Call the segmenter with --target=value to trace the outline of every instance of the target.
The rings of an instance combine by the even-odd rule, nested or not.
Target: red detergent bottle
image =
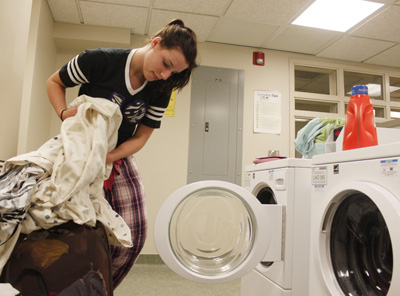
[[[368,87],[365,85],[357,85],[352,87],[352,95],[349,102],[346,117],[343,144],[343,150],[347,150],[371,146],[378,145],[377,134],[374,119],[374,111],[368,93]]]

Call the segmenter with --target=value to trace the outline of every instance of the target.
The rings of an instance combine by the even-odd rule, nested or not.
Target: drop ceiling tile
[[[199,42],[211,41],[237,45],[257,47],[316,55],[342,59],[362,60],[366,62],[390,66],[397,65],[399,58],[395,47],[387,49],[394,42],[400,43],[400,0],[369,0],[387,4],[382,9],[362,23],[354,28],[347,36],[358,38],[371,39],[367,45],[360,46],[360,40],[345,38],[341,40],[346,34],[303,27],[295,27],[290,23],[315,0],[173,0],[47,0],[55,22],[79,24],[80,20],[76,3],[80,4],[84,23],[88,25],[128,28],[141,35],[151,35],[164,26],[173,18],[182,18],[187,26],[191,27],[197,34]],[[349,50],[349,47],[364,47],[359,53]]]
[[[354,36],[384,40],[389,41],[400,42],[400,7],[398,6],[392,5],[385,9],[360,27],[349,33],[349,35]]]
[[[345,36],[324,50],[320,52],[317,56],[321,57],[353,61],[358,62],[362,62],[375,55],[393,46],[395,43],[389,42],[369,39],[349,36]]]
[[[263,47],[273,49],[294,52],[309,54],[314,54],[318,52],[324,45],[330,42],[334,39],[339,37],[342,33],[331,31],[325,30],[306,27],[300,26],[291,25],[286,28],[278,35],[272,39],[266,42],[262,45]]]
[[[82,14],[85,25],[92,25],[113,27],[126,28],[131,28],[134,34],[145,34],[145,28],[148,12],[147,8],[134,7],[111,4],[107,4],[94,2],[83,2],[82,0],[81,5]]]
[[[400,45],[397,45],[365,61],[365,63],[369,64],[373,64],[386,66],[395,67],[400,67]]]
[[[149,31],[149,36],[153,35],[160,29],[166,25],[173,19],[178,18],[182,19],[186,26],[192,29],[196,34],[199,42],[204,42],[217,22],[218,17],[199,15],[192,14],[180,12],[167,11],[155,9],[152,10]]]
[[[48,3],[52,14],[55,21],[58,22],[63,22],[68,23],[79,24],[80,20],[78,10],[75,1],[55,0],[48,0]]]
[[[149,7],[151,3],[151,1],[149,0],[79,0],[82,2],[86,1],[93,2],[97,2],[113,4],[117,4],[131,6],[145,7]]]
[[[231,0],[217,0],[219,1],[211,0],[194,1],[192,0],[167,0],[169,1],[161,0],[154,0],[153,8],[158,9],[162,9],[176,11],[187,12],[191,13],[211,15],[216,16],[220,16],[224,14]]]
[[[278,26],[242,21],[226,18],[220,18],[220,20],[206,40],[207,41],[230,44],[258,47],[270,36],[279,28]]]
[[[314,0],[255,0],[251,1],[247,0],[233,0],[232,3],[226,13],[225,16],[231,17],[253,22],[270,24],[275,25],[285,25],[289,24],[298,16],[300,12],[311,4]]]

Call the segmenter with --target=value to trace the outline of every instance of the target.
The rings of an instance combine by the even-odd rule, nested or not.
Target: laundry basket
[[[84,225],[79,225],[69,222],[48,230],[39,230],[27,235],[21,235],[1,275],[1,282],[10,283],[24,295],[58,295],[63,296],[72,295],[76,296],[83,295],[95,296],[100,295],[113,295],[111,268],[111,260],[107,236],[103,226],[99,221],[95,228]]]

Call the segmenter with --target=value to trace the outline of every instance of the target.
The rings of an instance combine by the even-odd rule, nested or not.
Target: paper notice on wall
[[[167,107],[166,112],[165,110],[164,116],[174,117],[175,115],[175,106],[176,94],[175,90],[173,91],[172,91],[170,99],[169,104]]]
[[[254,132],[260,133],[264,133],[281,134],[281,93],[278,91],[270,91],[254,90]]]

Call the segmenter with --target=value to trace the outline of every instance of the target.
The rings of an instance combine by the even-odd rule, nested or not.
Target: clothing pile
[[[130,230],[125,222],[111,207],[104,197],[103,190],[103,184],[110,174],[113,165],[106,165],[106,154],[116,146],[118,131],[122,118],[118,105],[104,99],[85,96],[80,96],[72,102],[70,106],[79,106],[77,116],[68,118],[64,121],[61,127],[61,133],[48,141],[37,150],[29,153],[17,156],[6,161],[0,176],[0,274],[12,251],[20,233],[28,234],[38,229],[48,229],[70,221],[81,225],[85,224],[94,227],[97,220],[103,224],[106,230],[110,244],[128,247],[132,246]]]
[[[325,143],[330,133],[337,127],[345,125],[345,119],[341,118],[315,118],[308,122],[302,129],[298,131],[297,136],[294,142],[296,150],[302,154],[304,158],[308,159],[312,158],[312,156],[325,153]]]

